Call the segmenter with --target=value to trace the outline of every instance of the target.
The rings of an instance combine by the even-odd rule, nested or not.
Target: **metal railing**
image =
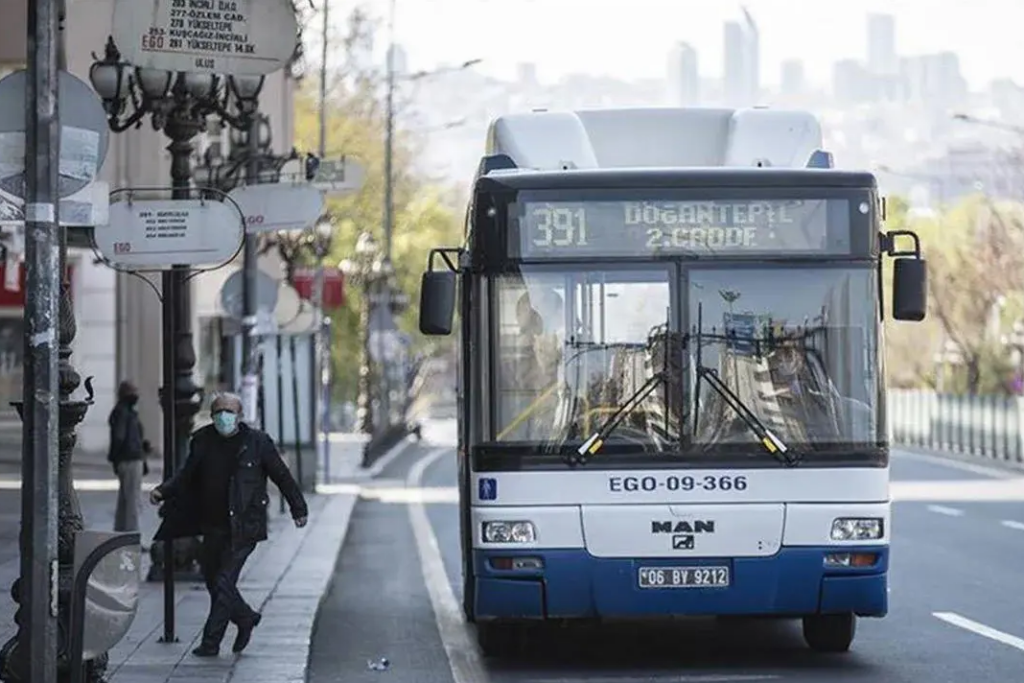
[[[973,396],[954,394],[944,394],[923,390],[890,390],[888,394],[888,429],[891,443],[953,453],[966,456],[996,460],[1019,465],[1024,463],[1024,397],[988,395]]]

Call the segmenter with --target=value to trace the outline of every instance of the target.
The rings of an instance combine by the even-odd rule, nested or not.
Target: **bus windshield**
[[[595,433],[616,410],[656,374],[663,379],[613,430],[601,452],[682,457],[707,457],[708,451],[745,453],[765,457],[748,424],[701,375],[713,372],[738,400],[792,450],[808,453],[875,447],[882,439],[878,415],[877,294],[875,268],[864,265],[813,267],[708,264],[678,269],[673,264],[649,264],[599,270],[557,266],[519,266],[516,273],[494,277],[491,319],[497,322],[492,389],[494,400],[492,445],[535,446],[539,452],[565,452]]]

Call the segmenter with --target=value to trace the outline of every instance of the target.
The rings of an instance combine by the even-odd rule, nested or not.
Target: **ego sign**
[[[682,491],[686,492],[698,490],[703,491],[746,491],[748,484],[746,476],[720,475],[688,476],[614,476],[609,478],[609,490],[616,493],[627,492]]]

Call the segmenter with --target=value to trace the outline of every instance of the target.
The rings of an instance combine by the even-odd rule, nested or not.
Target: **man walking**
[[[142,424],[136,410],[139,395],[137,387],[128,380],[120,382],[117,393],[117,401],[108,418],[110,433],[108,458],[119,481],[119,487],[115,511],[114,532],[139,531],[139,507],[143,475],[148,474],[146,456],[150,450],[149,442],[144,439]]]
[[[216,657],[229,622],[236,625],[237,633],[232,652],[238,653],[244,650],[262,616],[247,604],[236,586],[244,564],[259,542],[267,539],[268,476],[288,501],[295,525],[302,528],[307,522],[308,508],[301,491],[268,435],[241,422],[242,403],[237,395],[225,393],[215,397],[211,406],[213,424],[197,430],[192,436],[187,462],[175,476],[154,489],[150,497],[152,504],[167,501],[161,510],[163,521],[154,537],[155,541],[202,535],[200,563],[211,601],[210,611],[203,629],[202,642],[192,653],[200,657]]]

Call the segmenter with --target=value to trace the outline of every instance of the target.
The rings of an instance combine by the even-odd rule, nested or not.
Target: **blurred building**
[[[70,250],[69,259],[77,329],[71,362],[83,378],[92,375],[96,402],[77,431],[79,449],[102,452],[108,445],[107,416],[113,405],[117,383],[122,379],[132,379],[140,388],[139,410],[148,438],[157,445],[162,440],[161,417],[157,392],[161,382],[161,306],[152,288],[134,276],[120,274],[96,262],[92,250]],[[170,154],[165,150],[168,142],[163,134],[147,125],[111,136],[108,154],[100,176],[113,189],[136,186],[169,187]],[[22,397],[20,347],[14,341],[21,333],[23,292],[17,296],[0,296],[0,449],[13,438],[20,439],[20,422],[8,402]],[[66,21],[68,70],[87,83],[94,53],[100,53],[112,30],[113,0],[70,0]],[[285,70],[268,76],[260,100],[262,109],[270,118],[275,150],[279,153],[291,149],[293,133],[293,82]],[[26,23],[24,0],[0,0],[0,69],[12,70],[24,67]],[[213,380],[202,373],[201,320],[209,314],[200,304],[199,292],[219,289],[220,275],[202,273],[191,280],[193,299],[193,346],[197,353],[196,375],[199,386]],[[151,278],[159,289],[159,276]]]

